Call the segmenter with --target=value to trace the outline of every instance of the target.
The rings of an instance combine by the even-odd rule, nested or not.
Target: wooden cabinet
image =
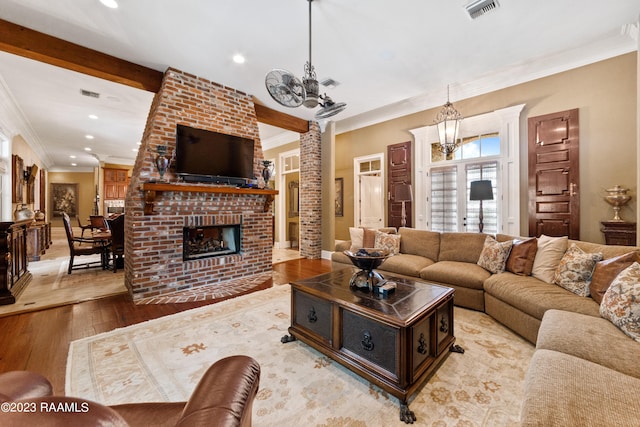
[[[613,221],[604,221],[600,223],[603,225],[602,231],[605,236],[605,241],[607,245],[636,246],[636,237],[637,235],[635,222]]]
[[[17,222],[0,222],[0,305],[11,304],[15,303],[18,296],[25,288],[32,278],[32,274],[28,271],[27,248],[27,227],[32,221],[28,220]]]
[[[27,257],[28,261],[39,261],[41,256],[45,254],[47,248],[49,247],[51,239],[50,228],[50,223],[36,222],[27,227]]]
[[[128,185],[129,183],[128,170],[122,169],[104,168],[104,200],[121,200],[125,199]]]
[[[283,342],[293,339],[299,339],[400,399],[402,404],[406,406],[407,399],[426,381],[448,354],[455,341],[453,333],[453,289],[392,276],[385,274],[385,279],[397,282],[396,291],[386,297],[349,288],[350,276],[358,270],[346,268],[292,283],[292,323],[289,329],[291,337],[283,337]]]

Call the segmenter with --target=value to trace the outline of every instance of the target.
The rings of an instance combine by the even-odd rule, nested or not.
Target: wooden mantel
[[[140,190],[144,192],[144,198],[145,202],[144,211],[145,216],[154,214],[153,210],[155,201],[157,195],[164,192],[187,192],[235,194],[242,195],[262,195],[266,196],[264,208],[264,212],[268,211],[275,197],[280,192],[272,189],[246,188],[242,188],[231,186],[218,186],[193,184],[175,183],[147,182],[140,185]]]

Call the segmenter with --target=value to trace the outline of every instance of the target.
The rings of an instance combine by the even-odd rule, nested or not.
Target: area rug
[[[399,419],[397,399],[299,341],[283,344],[279,341],[290,324],[290,286],[282,285],[212,305],[198,308],[72,342],[67,361],[66,394],[109,404],[150,401],[186,401],[205,370],[215,361],[228,355],[245,354],[254,357],[261,365],[260,387],[253,409],[253,418],[255,426],[379,426],[404,425]],[[463,354],[452,353],[428,382],[410,401],[410,407],[416,414],[418,426],[509,426],[518,424],[524,378],[534,347],[482,313],[455,307],[455,333],[458,343],[467,351]]]

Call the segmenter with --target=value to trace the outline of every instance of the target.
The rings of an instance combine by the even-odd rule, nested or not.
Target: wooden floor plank
[[[190,309],[214,303],[213,301],[178,304],[148,305],[134,305],[128,295],[116,296],[33,312],[8,316],[0,318],[0,372],[15,370],[30,370],[44,375],[52,382],[55,394],[64,395],[67,356],[70,343],[75,340]],[[331,270],[331,263],[327,260],[315,260],[299,259],[274,264],[274,271],[281,275],[287,282],[324,273]],[[262,287],[273,286],[270,278]]]

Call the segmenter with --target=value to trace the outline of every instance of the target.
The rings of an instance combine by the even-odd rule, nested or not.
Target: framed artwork
[[[24,163],[22,158],[17,155],[12,155],[12,203],[24,203]]]
[[[344,213],[343,206],[344,199],[343,190],[343,178],[336,178],[335,181],[335,217],[343,217]]]
[[[78,210],[78,183],[52,183],[51,185],[52,193],[51,191],[52,199],[52,209],[51,211],[54,217],[61,217],[63,212],[65,212],[71,217],[77,216]]]
[[[288,206],[289,204],[288,213],[288,217],[292,218],[293,217],[299,217],[299,181],[290,181],[288,187]]]

